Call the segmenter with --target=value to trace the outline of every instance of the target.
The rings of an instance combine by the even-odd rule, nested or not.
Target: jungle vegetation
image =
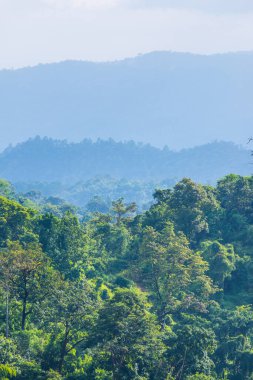
[[[77,214],[75,208],[68,207],[57,212],[39,209],[34,202],[16,197],[9,182],[1,181],[0,188],[0,379],[35,380],[61,379],[69,380],[251,380],[253,376],[253,178],[232,174],[220,179],[215,187],[196,183],[186,177],[172,188],[155,190],[153,203],[148,210],[136,213],[136,203],[127,203],[121,198],[112,202],[110,212],[95,212],[87,219]]]

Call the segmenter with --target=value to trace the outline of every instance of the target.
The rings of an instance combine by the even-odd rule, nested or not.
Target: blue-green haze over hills
[[[140,141],[161,147],[167,145],[172,149],[179,149],[205,144],[217,139],[243,144],[252,133],[253,115],[252,103],[253,99],[253,53],[236,53],[205,56],[181,53],[155,52],[120,61],[97,63],[78,61],[69,61],[15,70],[1,70],[0,75],[0,116],[1,136],[0,149],[4,149],[9,143],[16,143],[37,135],[46,136],[78,142],[85,138],[104,139],[112,138],[117,141],[128,140]]]

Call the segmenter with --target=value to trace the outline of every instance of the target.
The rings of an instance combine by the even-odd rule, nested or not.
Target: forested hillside
[[[114,201],[110,213],[96,213],[87,221],[78,219],[73,210],[69,209],[58,216],[48,213],[43,213],[13,197],[12,188],[2,180],[0,205],[0,378],[23,380],[194,380],[251,380],[253,375],[253,311],[252,302],[253,280],[253,201],[253,177],[230,175],[219,180],[216,187],[197,184],[189,179],[183,179],[171,189],[157,190],[154,196],[155,204],[146,212],[135,215],[135,204],[125,204],[122,199]]]
[[[85,140],[80,143],[72,144],[62,141],[36,137],[14,147],[10,147],[0,154],[0,177],[5,178],[13,182],[59,182],[66,185],[71,186],[78,182],[88,180],[95,177],[109,176],[113,178],[151,182],[170,181],[180,180],[184,177],[189,177],[198,182],[214,184],[217,179],[230,173],[245,175],[250,174],[252,169],[250,151],[241,148],[231,143],[217,142],[177,152],[172,151],[167,148],[159,149],[149,145],[137,144],[133,142],[116,142],[112,140],[92,142],[91,140]]]
[[[153,193],[156,188],[163,189],[171,186],[175,184],[175,180],[170,180],[159,182],[154,181],[150,182],[138,181],[122,179],[118,180],[108,176],[104,177],[99,177],[84,181],[79,182],[73,185],[69,184],[63,184],[59,182],[19,182],[12,186],[17,196],[26,198],[40,205],[51,203],[56,205],[60,202],[65,202],[70,203],[80,209],[92,212],[108,212],[111,206],[113,200],[118,199],[123,197],[127,203],[137,202],[139,210],[145,209],[150,206],[153,201]]]
[[[207,143],[216,139],[241,143],[252,133],[253,115],[252,105],[253,97],[252,75],[253,53],[220,54],[207,56],[166,52],[155,52],[121,61],[98,63],[76,61],[44,65],[16,70],[0,70],[0,124],[2,129],[0,145],[1,150],[10,142],[14,143],[39,135],[62,139],[66,138],[72,141],[79,141],[86,137],[94,139],[100,138],[107,139],[143,141],[161,147],[166,144],[173,149],[179,149]]]

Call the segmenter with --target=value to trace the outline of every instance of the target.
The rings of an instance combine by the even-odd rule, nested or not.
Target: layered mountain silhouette
[[[196,181],[204,183],[213,183],[218,179],[227,174],[232,173],[244,175],[251,174],[252,169],[250,152],[231,143],[221,142],[216,142],[197,147],[176,152],[170,150],[166,147],[162,149],[143,144],[137,144],[131,141],[123,143],[116,142],[112,140],[92,142],[91,140],[85,140],[80,143],[74,143],[70,144],[64,141],[36,137],[14,147],[10,147],[0,154],[0,176],[13,182],[58,182],[70,185],[82,181],[97,177],[109,176],[113,178],[120,179],[147,181],[179,180],[183,177],[190,177]]]
[[[207,143],[217,139],[239,143],[244,143],[251,136],[253,128],[253,53],[239,53],[204,56],[179,53],[156,52],[121,61],[102,63],[80,62],[72,61],[45,65],[15,70],[0,70],[0,126],[1,130],[0,149],[4,148],[10,143],[20,142],[37,135],[72,141],[80,141],[85,138],[104,139],[112,138],[118,141],[130,140],[141,141],[160,147],[167,145],[172,149],[179,149]]]

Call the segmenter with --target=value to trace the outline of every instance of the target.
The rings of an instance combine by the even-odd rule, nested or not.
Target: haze
[[[120,59],[142,53],[159,50],[182,51],[205,54],[253,49],[253,2],[248,0],[112,0],[24,0],[0,0],[0,68],[12,68],[70,59],[100,61]]]

